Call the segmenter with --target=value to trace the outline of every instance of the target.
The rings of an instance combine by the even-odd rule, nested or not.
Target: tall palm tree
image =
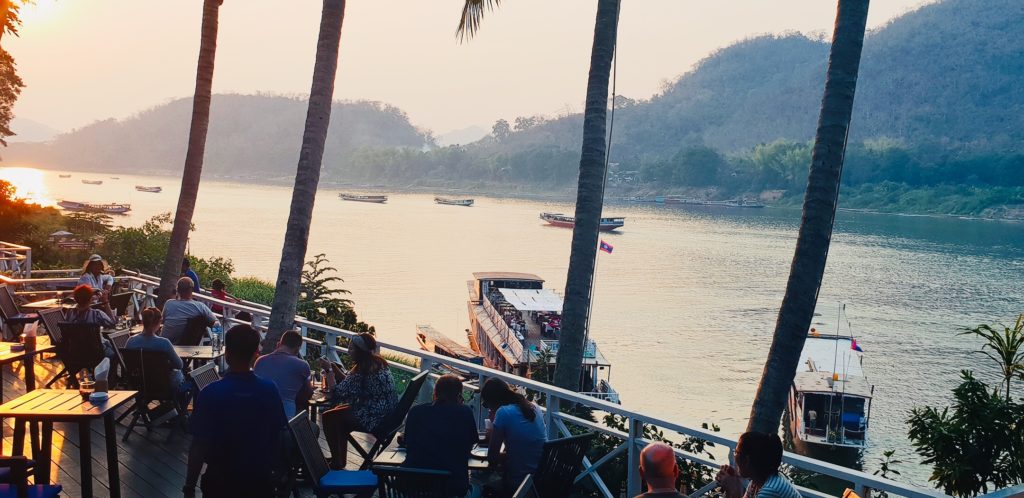
[[[868,11],[869,0],[839,0],[824,92],[812,155],[800,229],[785,294],[779,313],[773,339],[750,415],[748,430],[775,433],[779,426],[814,311],[826,263],[833,228],[845,151],[852,111]]]
[[[189,138],[177,207],[175,213],[172,231],[158,294],[159,306],[173,295],[176,281],[179,276],[193,217],[203,165],[212,96],[212,85],[217,38],[219,9],[223,0],[204,0],[200,48]]]
[[[279,268],[267,337],[264,347],[269,352],[282,334],[293,327],[303,266],[306,253],[312,215],[330,119],[338,60],[341,33],[346,0],[324,0],[309,102],[284,243]]]
[[[579,171],[576,210],[569,266],[567,275],[561,336],[553,384],[568,389],[579,391],[587,323],[597,250],[600,218],[602,214],[606,168],[606,123],[610,77],[617,36],[620,0],[598,0],[584,115],[582,152]],[[498,5],[500,0],[466,0],[457,33],[462,37],[471,36],[478,30],[484,12]]]

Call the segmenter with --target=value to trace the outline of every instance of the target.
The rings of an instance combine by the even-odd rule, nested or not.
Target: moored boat
[[[451,205],[469,207],[473,205],[475,199],[451,199],[440,197],[435,197],[434,200],[435,203],[445,205]]]
[[[802,363],[795,376],[790,392],[788,407],[789,423],[794,442],[801,449],[812,451],[817,448],[849,450],[857,451],[866,445],[874,386],[868,383],[862,367],[863,354],[854,338],[835,335],[819,335],[812,330],[812,335],[807,338],[801,355]]]
[[[705,204],[712,206],[739,207],[740,208],[763,208],[767,206],[759,202],[741,198],[733,199],[721,201],[709,201]]]
[[[476,272],[468,283],[469,293],[468,309],[470,322],[468,334],[472,348],[482,357],[486,366],[529,378],[538,368],[553,372],[558,352],[561,320],[562,298],[551,290],[543,288],[544,280],[536,275],[510,272]],[[587,340],[584,349],[582,371],[581,393],[616,403],[620,402],[619,395],[610,385],[611,366],[593,340]]]
[[[388,199],[388,197],[384,195],[364,195],[343,193],[339,193],[339,198],[346,201],[364,202],[373,203],[385,203]]]
[[[95,185],[100,185],[104,182],[101,180],[93,180],[83,179],[80,181],[84,184]]]
[[[57,204],[62,208],[69,211],[112,214],[124,214],[131,210],[130,204],[110,203],[106,204],[69,201],[62,200]]]
[[[573,228],[575,225],[575,218],[570,216],[559,213],[554,213],[544,212],[540,214],[540,219],[546,221],[549,225],[566,228]],[[624,217],[602,217],[600,220],[599,231],[611,231],[624,226]]]
[[[59,174],[59,178],[69,178],[73,175],[69,174]]]
[[[149,186],[136,185],[135,190],[143,192],[158,193],[162,192],[162,186],[155,186],[147,187]]]
[[[438,331],[429,325],[417,325],[416,338],[422,350],[445,356],[480,365],[483,365],[483,358],[470,348],[455,341]],[[448,365],[447,369],[465,378],[471,377],[475,377],[475,374]]]

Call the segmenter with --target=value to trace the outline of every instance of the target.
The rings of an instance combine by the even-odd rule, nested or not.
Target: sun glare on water
[[[34,168],[20,167],[6,167],[0,169],[0,180],[4,180],[10,182],[15,188],[15,196],[26,201],[46,206],[51,206],[55,204],[49,195],[45,180],[45,176],[43,172]]]

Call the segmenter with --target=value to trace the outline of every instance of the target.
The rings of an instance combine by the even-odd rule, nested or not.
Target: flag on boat
[[[859,352],[863,352],[862,348],[860,347],[855,339],[851,338],[851,349]]]
[[[599,245],[599,249],[609,254],[613,253],[613,246],[609,244],[602,240],[601,240]]]

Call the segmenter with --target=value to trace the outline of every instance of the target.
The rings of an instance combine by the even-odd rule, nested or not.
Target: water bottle
[[[223,330],[221,324],[217,321],[213,326],[211,332],[211,343],[213,347],[214,352],[220,353],[223,342]]]

